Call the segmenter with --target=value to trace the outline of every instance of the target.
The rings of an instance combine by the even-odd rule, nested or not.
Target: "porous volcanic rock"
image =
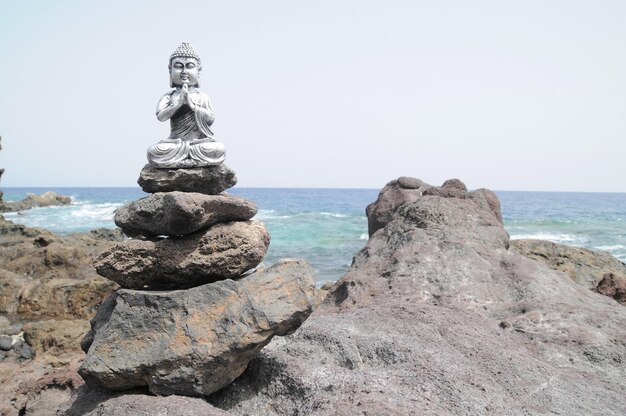
[[[172,395],[164,397],[149,395],[144,392],[135,390],[128,392],[113,392],[103,389],[91,389],[84,386],[75,391],[70,400],[57,410],[56,416],[145,416],[180,416],[227,416],[228,413],[214,407],[202,399]]]
[[[61,364],[68,364],[77,354],[81,356],[81,341],[88,332],[90,328],[88,320],[74,319],[76,320],[49,320],[29,322],[23,325],[24,336],[24,340],[35,349],[38,359],[42,359],[57,366]]]
[[[154,167],[147,163],[140,173],[138,183],[144,192],[151,193],[176,191],[201,193],[212,195],[216,195],[236,185],[237,181],[235,172],[223,164],[213,166],[193,168],[167,169],[163,169]]]
[[[384,227],[392,218],[392,215],[399,206],[407,202],[413,202],[419,197],[424,190],[431,186],[418,179],[406,177],[401,177],[388,183],[384,187],[380,192],[377,201],[367,206],[366,211],[368,222],[368,231],[370,236],[379,229]]]
[[[293,336],[274,340],[251,361],[248,370],[234,383],[209,398],[213,404],[235,415],[257,414],[272,415],[344,415],[367,414],[419,415],[547,414],[578,415],[583,414],[626,415],[626,307],[581,286],[562,273],[508,250],[508,236],[487,198],[488,193],[477,192],[462,198],[426,194],[398,206],[387,224],[372,235],[363,250],[356,255],[349,272],[336,283],[320,307]]]
[[[238,221],[217,224],[206,230],[179,237],[171,237],[156,241],[140,240],[127,240],[113,246],[99,255],[93,263],[99,274],[118,283],[121,287],[134,289],[183,288],[195,286],[223,279],[234,278],[255,267],[262,261],[270,242],[270,237],[264,225],[256,221]]]
[[[67,400],[74,389],[84,383],[76,370],[84,354],[79,348],[80,340],[89,329],[88,319],[92,319],[99,304],[119,287],[113,282],[97,275],[92,263],[96,254],[114,241],[124,238],[120,230],[96,230],[92,232],[60,236],[43,229],[27,227],[5,220],[0,214],[0,313],[7,314],[14,324],[7,326],[7,319],[1,319],[3,325],[2,333],[13,335],[21,346],[14,345],[12,351],[0,351],[0,414],[8,416],[40,416],[53,414],[57,405]],[[34,357],[30,342],[36,350]],[[26,341],[20,340],[22,334]]]
[[[55,413],[55,409],[70,399],[73,390],[85,384],[76,371],[84,353],[80,352],[80,357],[74,357],[69,364],[60,366],[50,364],[37,357],[33,360],[29,360],[25,362],[19,362],[9,358],[5,359],[0,365],[0,414],[4,416],[48,416]]]
[[[58,236],[44,229],[26,227],[6,220],[0,215],[0,314],[17,315],[26,320],[51,319],[90,319],[95,315],[95,311],[100,302],[117,288],[116,284],[98,275],[92,264],[96,254],[112,244],[112,240],[121,241],[123,237],[120,231],[100,230],[63,236]]]
[[[188,234],[208,228],[211,224],[233,221],[243,221],[251,219],[257,212],[256,204],[243,198],[224,195],[210,195],[195,193],[174,191],[165,193],[157,193],[130,203],[117,210],[115,217],[115,223],[123,230],[125,234],[133,236],[138,235],[151,236],[166,235],[171,236]]]
[[[225,280],[185,290],[154,292],[122,289],[106,300],[92,321],[92,331],[82,345],[89,352],[79,372],[90,386],[121,390],[147,385],[152,393],[163,395],[177,394],[193,396],[207,395],[226,386],[244,371],[250,359],[276,335],[286,335],[297,329],[312,311],[314,299],[314,283],[312,269],[303,261],[291,260],[280,263],[265,270],[256,272],[237,281]]]
[[[595,289],[596,292],[609,297],[626,306],[626,275],[616,275],[612,273],[606,273]]]
[[[531,239],[511,240],[511,250],[525,256],[545,263],[553,269],[564,272],[576,282],[590,289],[595,289],[607,273],[611,273],[618,279],[626,279],[626,265],[607,252],[579,247],[565,245],[543,240]]]

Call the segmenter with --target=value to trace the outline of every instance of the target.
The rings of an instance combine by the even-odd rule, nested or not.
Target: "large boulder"
[[[560,244],[544,240],[530,239],[511,240],[511,250],[530,258],[546,263],[550,268],[564,272],[576,282],[590,289],[595,289],[607,273],[611,273],[617,278],[626,279],[626,265],[607,252]]]
[[[223,164],[213,166],[193,168],[166,169],[154,167],[147,163],[140,173],[138,183],[145,192],[150,193],[175,191],[200,193],[212,195],[216,195],[236,185],[237,181],[236,175],[234,171]]]
[[[188,234],[205,229],[216,223],[234,221],[243,221],[251,219],[258,211],[255,203],[242,198],[224,195],[208,195],[196,193],[174,191],[165,193],[157,193],[130,203],[117,210],[115,217],[115,223],[128,235],[138,235],[151,236],[166,235],[171,236]]]
[[[385,226],[373,233],[363,250],[355,256],[351,270],[335,284],[322,306],[291,336],[273,341],[254,358],[241,378],[209,399],[213,404],[235,415],[258,414],[272,415],[437,414],[585,414],[626,415],[626,342],[626,307],[577,284],[564,274],[507,249],[509,237],[495,211],[491,192],[450,192],[433,191],[398,205]]]
[[[124,288],[138,289],[185,288],[229,278],[234,278],[255,267],[262,261],[270,243],[270,237],[264,225],[256,221],[239,221],[217,224],[206,230],[179,237],[171,237],[156,241],[140,240],[127,240],[113,246],[99,255],[93,263],[99,274],[114,281]]]
[[[92,322],[92,331],[84,342],[84,349],[89,351],[79,372],[90,386],[119,390],[148,385],[151,392],[161,395],[179,394],[193,396],[208,395],[226,386],[243,372],[251,358],[276,335],[286,335],[297,329],[312,311],[314,299],[314,283],[312,269],[302,261],[293,260],[280,263],[265,270],[256,272],[237,281],[225,280],[186,290],[159,292],[120,290],[105,301]]]

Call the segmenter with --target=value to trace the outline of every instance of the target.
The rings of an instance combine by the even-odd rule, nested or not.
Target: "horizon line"
[[[385,185],[379,188],[367,187],[326,187],[304,186],[299,187],[291,186],[240,186],[236,185],[230,189],[273,189],[296,190],[306,189],[315,190],[365,190],[380,191]],[[52,189],[114,189],[131,189],[135,188],[141,191],[141,188],[136,186],[7,186],[0,187],[0,193],[4,189]],[[626,191],[570,191],[538,190],[529,190],[491,189],[482,187],[474,189],[468,189],[468,191],[473,191],[479,189],[487,189],[493,192],[521,192],[544,193],[575,193],[598,194],[624,194]]]

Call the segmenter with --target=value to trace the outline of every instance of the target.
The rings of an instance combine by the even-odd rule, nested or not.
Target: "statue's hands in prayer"
[[[189,94],[188,85],[189,84],[183,84],[181,95],[182,102],[187,104],[194,111],[196,111],[196,107],[191,98]]]

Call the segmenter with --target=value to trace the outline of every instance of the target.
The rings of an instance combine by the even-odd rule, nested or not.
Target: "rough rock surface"
[[[511,240],[511,250],[525,256],[545,263],[553,269],[565,272],[576,282],[590,289],[595,289],[607,273],[612,273],[616,279],[626,279],[626,265],[607,252],[565,245],[543,240],[529,239]]]
[[[402,205],[408,202],[414,202],[422,195],[440,196],[449,198],[454,197],[462,199],[469,198],[482,207],[490,210],[502,225],[503,221],[499,201],[495,193],[484,188],[469,192],[464,183],[457,179],[451,179],[444,182],[441,187],[431,186],[418,179],[407,177],[401,177],[389,182],[380,192],[377,200],[365,208],[368,219],[368,230],[370,237],[378,230],[382,228],[391,221],[396,210]]]
[[[117,288],[116,284],[97,275],[92,263],[97,254],[112,244],[112,240],[122,241],[123,235],[118,231],[102,230],[65,236],[57,236],[46,230],[27,227],[6,220],[0,215],[0,314],[17,315],[26,320],[47,319],[91,319],[101,301]]]
[[[406,177],[402,177],[391,181],[380,191],[377,201],[367,206],[366,211],[368,219],[368,231],[370,236],[379,229],[384,227],[392,218],[394,211],[401,205],[407,202],[414,202],[421,194],[424,190],[429,188],[430,186],[418,179]]]
[[[156,241],[130,240],[119,243],[101,253],[93,263],[99,274],[114,281],[124,288],[139,289],[182,288],[195,286],[223,279],[234,278],[255,267],[262,261],[270,242],[269,234],[262,223],[255,221],[239,221],[227,223],[217,224],[207,230],[179,237],[171,237]]]
[[[626,306],[626,275],[616,275],[612,273],[606,273],[595,289],[595,291],[601,294],[609,297]]]
[[[70,398],[73,390],[85,384],[76,371],[84,354],[80,352],[66,365],[51,364],[37,357],[33,360],[21,361],[8,357],[0,364],[0,415],[7,416],[48,416],[54,414],[55,410]]]
[[[81,341],[88,332],[90,328],[88,320],[50,320],[30,322],[23,325],[24,336],[24,340],[35,349],[38,358],[56,366],[67,364],[77,355],[81,355]]]
[[[223,164],[214,166],[195,168],[167,169],[156,168],[146,163],[139,176],[138,183],[145,192],[151,193],[177,191],[186,192],[194,192],[213,195],[216,195],[236,185],[237,181],[235,172]]]
[[[71,202],[71,198],[66,196],[60,195],[52,191],[48,191],[40,195],[36,195],[31,193],[27,194],[27,197],[19,201],[12,202],[6,201],[0,201],[0,212],[11,212],[27,210],[32,208],[41,207],[63,205],[69,205]]]
[[[195,396],[209,394],[226,386],[244,371],[250,359],[276,335],[286,335],[297,329],[313,310],[314,282],[311,267],[302,261],[292,260],[280,263],[265,270],[256,272],[237,281],[225,280],[187,290],[160,292],[120,290],[105,301],[92,322],[92,331],[83,344],[88,354],[79,372],[90,386],[121,390],[147,385],[152,393],[163,395],[177,394]]]
[[[125,393],[113,392],[102,389],[89,389],[84,386],[74,392],[70,401],[62,405],[57,412],[57,416],[162,416],[183,416],[227,416],[228,413],[212,406],[202,399],[172,395],[165,397],[153,396],[140,391],[133,391]]]
[[[57,406],[69,399],[71,392],[84,383],[76,371],[84,354],[80,349],[80,340],[89,329],[88,320],[94,316],[98,305],[119,286],[97,274],[92,264],[95,255],[116,240],[120,241],[123,237],[120,231],[102,230],[65,236],[58,236],[46,230],[27,227],[7,221],[0,215],[0,313],[7,314],[13,321],[13,325],[5,316],[0,319],[1,332],[17,338],[20,345],[14,344],[11,351],[0,351],[0,414],[10,416],[28,415],[33,416],[46,416],[52,414]]]
[[[166,235],[171,236],[188,234],[205,229],[216,223],[235,221],[243,221],[251,219],[257,212],[256,204],[243,198],[224,195],[208,195],[196,193],[174,191],[165,193],[157,193],[130,203],[117,210],[115,217],[115,223],[123,230],[125,234],[133,236],[138,235],[151,236]]]
[[[385,226],[374,233],[363,250],[356,255],[351,269],[331,290],[324,304],[291,336],[274,340],[253,359],[243,376],[210,398],[211,403],[234,414],[297,415],[368,415],[372,414],[419,415],[461,414],[466,415],[501,414],[626,415],[626,307],[577,284],[562,273],[508,250],[508,235],[488,198],[492,193],[475,191],[464,198],[424,195],[398,206]]]

